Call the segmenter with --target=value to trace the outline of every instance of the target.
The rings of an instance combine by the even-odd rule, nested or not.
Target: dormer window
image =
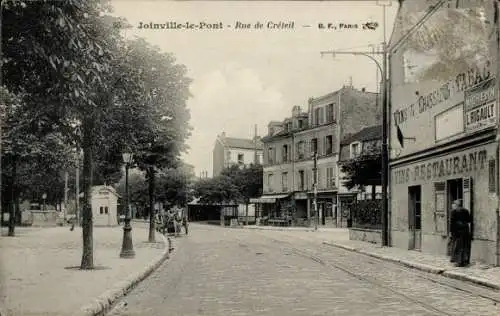
[[[361,143],[359,142],[354,142],[350,144],[350,155],[351,159],[357,157],[361,154]]]

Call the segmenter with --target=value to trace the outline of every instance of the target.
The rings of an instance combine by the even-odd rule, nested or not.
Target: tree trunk
[[[152,243],[155,242],[155,219],[154,204],[155,180],[154,167],[150,166],[148,172],[149,170],[149,231],[148,242]]]
[[[8,236],[15,236],[15,232],[16,210],[16,191],[17,165],[16,158],[12,156],[12,173],[11,188],[10,193],[11,193],[9,206],[10,204],[9,213],[9,219]]]
[[[85,120],[83,128],[83,190],[84,194],[82,214],[82,227],[83,249],[80,269],[94,269],[93,254],[93,218],[91,203],[92,176],[93,170],[93,149],[92,151],[93,129],[90,120]]]

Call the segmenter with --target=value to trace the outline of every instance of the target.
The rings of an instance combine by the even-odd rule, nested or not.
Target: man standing
[[[450,229],[452,240],[451,262],[454,262],[457,267],[464,267],[470,264],[471,240],[472,239],[470,226],[471,222],[471,217],[469,211],[462,207],[462,200],[455,200],[452,205],[452,210],[450,220]]]

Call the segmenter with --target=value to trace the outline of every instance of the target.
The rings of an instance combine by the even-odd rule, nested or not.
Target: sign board
[[[464,100],[465,110],[464,116],[465,126],[465,130],[468,132],[480,130],[491,126],[496,123],[497,111],[496,106],[495,79],[493,78],[477,85],[466,91]]]

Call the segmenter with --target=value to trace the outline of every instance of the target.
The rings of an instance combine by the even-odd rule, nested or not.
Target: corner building
[[[390,243],[395,247],[441,255],[446,255],[450,234],[449,226],[452,200],[461,199],[465,208],[471,212],[473,219],[472,261],[498,265],[499,228],[498,171],[498,86],[496,80],[497,69],[495,36],[488,36],[493,30],[493,1],[473,2],[457,1],[442,7],[426,23],[426,27],[407,42],[389,60],[391,81],[390,154]],[[443,35],[450,41],[467,43],[472,38],[480,44],[464,49],[463,56],[454,56],[442,54],[449,46],[446,41],[438,39],[433,43],[425,33],[439,28],[445,19],[456,19],[455,28],[462,31]],[[396,43],[410,26],[403,23],[422,15],[428,6],[427,1],[418,0],[414,1],[403,1],[398,13],[391,42]],[[465,58],[466,49],[475,49],[475,60]],[[428,56],[431,49],[437,52],[433,59]]]

